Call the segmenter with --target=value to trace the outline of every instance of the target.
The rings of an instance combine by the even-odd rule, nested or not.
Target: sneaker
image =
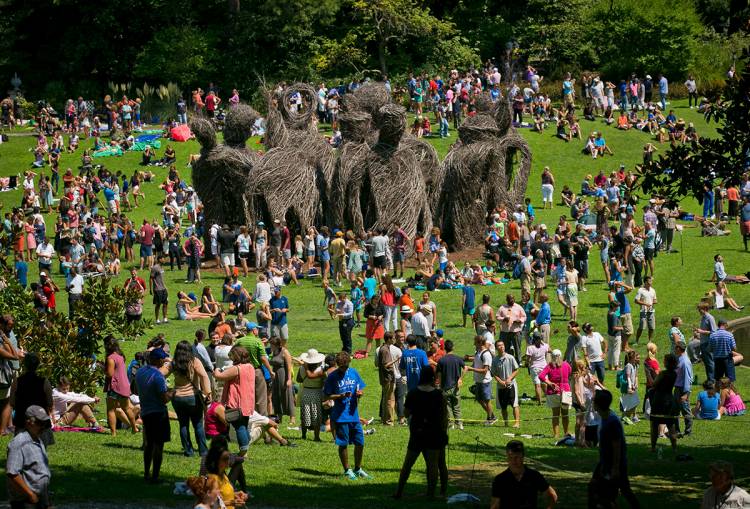
[[[640,419],[636,416],[635,415],[632,419],[633,423],[636,424],[640,422]]]
[[[355,475],[362,479],[368,480],[372,480],[373,478],[371,475],[366,472],[361,468],[355,472]]]
[[[632,425],[634,424],[632,420],[628,417],[626,416],[621,419],[621,420],[623,424],[628,425]]]
[[[161,324],[161,320],[157,319],[155,323],[157,325]]]
[[[364,432],[365,435],[371,435],[375,433],[376,432],[375,428],[368,428],[370,429],[366,429]]]
[[[348,469],[344,474],[347,479],[351,481],[356,481],[358,478],[357,473],[356,475],[352,469]]]
[[[296,448],[297,446],[297,444],[288,440],[286,440],[286,443],[280,444],[283,447]]]
[[[170,321],[166,318],[164,318],[163,321],[163,323],[167,323]]]
[[[463,423],[458,423],[457,426],[458,429],[462,431],[464,430],[464,426]]]

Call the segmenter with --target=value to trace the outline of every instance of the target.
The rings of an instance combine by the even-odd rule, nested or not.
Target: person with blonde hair
[[[605,389],[601,382],[597,379],[596,375],[591,372],[584,360],[580,359],[575,362],[575,370],[573,374],[574,385],[573,390],[573,401],[572,405],[576,413],[576,425],[575,430],[576,444],[581,447],[589,447],[589,442],[588,437],[595,438],[596,433],[590,433],[588,428],[592,428],[596,429],[597,417],[593,409],[593,397],[596,390]]]
[[[553,434],[555,439],[559,438],[559,423],[561,415],[564,434],[569,437],[569,409],[572,403],[572,395],[569,381],[572,369],[569,363],[563,360],[562,352],[558,349],[552,351],[550,361],[539,375],[539,379],[546,385],[546,395],[547,406],[552,409],[552,424]]]
[[[220,488],[218,479],[216,477],[200,476],[187,478],[186,483],[190,490],[196,497],[196,503],[193,509],[212,509],[220,498]]]

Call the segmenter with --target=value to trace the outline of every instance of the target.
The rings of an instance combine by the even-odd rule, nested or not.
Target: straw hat
[[[414,313],[413,312],[413,310],[407,305],[405,305],[401,307],[401,313],[408,314]]]
[[[300,355],[300,360],[307,364],[317,364],[323,362],[325,359],[325,355],[320,353],[316,349],[312,348],[306,352]]]

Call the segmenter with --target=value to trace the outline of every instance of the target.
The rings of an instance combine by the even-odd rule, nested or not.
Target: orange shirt
[[[414,309],[414,304],[412,299],[409,295],[405,294],[401,294],[403,295],[400,297],[398,305],[399,305],[399,309],[404,306],[408,306],[409,308]]]
[[[518,225],[515,221],[512,221],[508,226],[507,233],[508,239],[512,242],[518,240],[519,240],[520,236]]]
[[[727,199],[730,201],[739,201],[739,192],[736,187],[732,186],[731,186],[727,188],[726,193]]]
[[[229,324],[225,322],[224,323],[217,325],[215,329],[214,330],[213,335],[214,337],[223,338],[225,334],[230,333],[231,333],[231,328]]]
[[[414,239],[414,246],[415,252],[420,253],[424,253],[424,245],[425,241],[423,237],[419,237]]]

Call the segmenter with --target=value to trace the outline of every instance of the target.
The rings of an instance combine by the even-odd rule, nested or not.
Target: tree
[[[205,76],[213,71],[210,49],[215,43],[211,35],[192,26],[170,26],[161,31],[157,32],[136,57],[135,66],[133,70],[135,77],[151,81],[162,82],[174,82],[187,85],[196,83],[201,76]]]
[[[412,0],[354,0],[353,5],[355,14],[365,22],[360,28],[365,35],[365,40],[372,40],[376,44],[377,58],[382,75],[388,75],[388,48],[393,41],[416,36],[423,41],[427,40],[431,43],[453,33],[453,25],[449,22],[440,20],[431,15],[429,10],[420,6]]]
[[[674,146],[657,160],[641,169],[641,187],[647,193],[657,193],[676,199],[689,195],[702,199],[704,184],[727,180],[738,180],[742,170],[750,167],[750,56],[746,50],[743,56],[744,65],[739,79],[731,80],[725,89],[721,99],[715,103],[706,115],[707,119],[722,124],[717,130],[719,138],[702,137],[696,142]]]

